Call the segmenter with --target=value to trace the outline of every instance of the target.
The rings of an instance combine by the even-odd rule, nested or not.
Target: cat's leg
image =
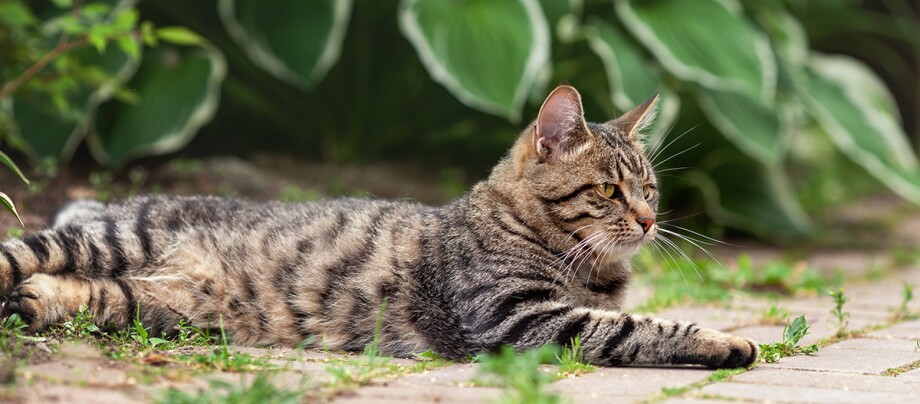
[[[40,330],[51,324],[60,322],[71,318],[77,313],[81,306],[85,306],[97,325],[104,328],[121,329],[131,324],[134,319],[139,318],[150,331],[151,335],[159,336],[163,332],[169,333],[177,323],[180,315],[163,302],[150,298],[152,285],[148,282],[119,279],[90,279],[72,276],[63,276],[44,274],[34,274],[17,286],[12,293],[2,315],[6,316],[17,312],[28,325],[31,331]],[[181,297],[181,293],[176,293],[173,298],[177,299]]]
[[[693,323],[672,321],[631,314],[577,307],[557,302],[534,302],[534,304],[519,304],[520,309],[501,320],[481,323],[490,328],[480,327],[481,336],[486,346],[493,347],[506,344],[522,349],[541,346],[549,343],[566,344],[576,336],[580,337],[586,360],[597,365],[659,365],[694,364],[717,368],[733,368],[751,365],[758,356],[758,346],[751,340],[700,327]]]
[[[0,244],[0,298],[5,297],[21,282],[34,274],[42,273],[47,274],[74,275],[89,277],[117,277],[128,269],[139,267],[149,261],[149,256],[143,246],[149,245],[149,234],[142,231],[130,221],[100,220],[48,229],[19,239],[9,240]]]

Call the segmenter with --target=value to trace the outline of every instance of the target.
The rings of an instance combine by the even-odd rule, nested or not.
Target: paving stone
[[[663,404],[725,404],[726,402],[725,400],[709,399],[685,398],[672,398],[664,401],[663,400]]]
[[[490,387],[433,386],[422,388],[415,386],[394,386],[388,385],[366,387],[344,393],[336,397],[333,401],[338,402],[377,403],[410,403],[414,402],[425,403],[456,403],[487,402],[494,401],[502,395],[502,389]]]
[[[703,388],[700,393],[734,399],[764,402],[824,403],[915,403],[920,396],[913,394],[888,393],[884,392],[846,391],[841,389],[786,386],[779,388],[775,386],[729,382],[710,385]]]
[[[906,378],[874,375],[866,375],[783,369],[778,369],[761,366],[731,378],[731,383],[743,383],[763,385],[803,387],[861,391],[912,394],[920,394],[920,386],[914,381]]]
[[[703,327],[719,330],[731,329],[758,321],[758,316],[754,313],[743,310],[720,308],[722,307],[711,307],[694,306],[690,307],[677,307],[668,309],[656,314],[657,317],[675,320],[691,321],[696,323]]]
[[[867,339],[854,339],[845,341],[842,349],[836,344],[823,348],[815,354],[783,358],[777,364],[765,364],[764,367],[776,368],[870,374],[881,374],[890,368],[896,368],[920,360],[920,352],[914,351],[912,346],[905,341],[899,341],[902,345],[896,346],[887,344],[879,346],[878,342],[897,342]]]
[[[920,383],[920,369],[914,369],[914,370],[907,372],[904,373],[898,376],[896,377],[900,379],[904,379],[913,380],[915,384],[916,383]]]
[[[867,335],[874,338],[891,339],[895,339],[916,340],[920,339],[920,320],[914,320],[897,324],[887,328],[870,333]]]
[[[564,379],[551,384],[548,389],[558,392],[563,393],[565,397],[572,398],[577,402],[588,402],[605,399],[612,397],[629,397],[644,398],[660,392],[665,387],[682,387],[706,379],[713,371],[700,368],[640,368],[625,367],[623,368],[600,368],[595,372],[578,377]]]
[[[141,403],[149,401],[151,397],[134,397],[126,391],[59,384],[38,383],[18,389],[19,398],[26,403],[51,403],[55,402],[81,404],[114,403]]]

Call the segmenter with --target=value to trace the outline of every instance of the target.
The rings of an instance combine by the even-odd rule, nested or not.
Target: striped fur
[[[639,216],[653,216],[657,205],[656,180],[637,138],[653,102],[603,125],[583,122],[579,97],[572,87],[561,86],[551,94],[535,122],[527,128],[488,179],[476,185],[466,196],[444,207],[374,200],[337,199],[305,204],[257,203],[211,197],[145,196],[106,206],[83,203],[62,210],[51,229],[0,244],[0,295],[8,298],[6,313],[20,313],[34,331],[67,318],[85,303],[100,325],[118,329],[127,326],[137,313],[155,335],[172,333],[181,318],[201,328],[221,321],[237,343],[252,345],[309,343],[336,349],[359,350],[370,342],[380,308],[386,300],[380,351],[401,356],[430,349],[449,357],[462,357],[508,344],[523,349],[581,337],[586,359],[600,365],[641,364],[700,364],[716,368],[750,365],[758,352],[752,341],[678,322],[618,312],[630,277],[629,260],[657,229],[639,224]],[[619,193],[607,200],[594,189],[601,183],[617,184]]]

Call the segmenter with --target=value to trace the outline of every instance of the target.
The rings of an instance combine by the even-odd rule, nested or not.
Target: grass
[[[786,309],[778,306],[779,303],[773,302],[768,308],[760,312],[760,324],[765,325],[777,325],[784,324],[790,315],[789,311]]]
[[[580,336],[575,336],[567,345],[563,346],[561,354],[557,354],[556,358],[559,363],[559,367],[557,373],[558,377],[575,376],[582,374],[590,373],[596,370],[597,367],[584,361],[584,351],[581,342]]]
[[[775,299],[796,295],[805,294],[817,295],[832,286],[842,283],[842,274],[829,278],[799,262],[791,264],[780,261],[771,262],[759,267],[754,266],[749,256],[743,254],[739,256],[737,265],[730,268],[710,259],[693,259],[682,256],[656,256],[648,250],[642,252],[637,260],[637,267],[654,286],[654,295],[635,310],[651,313],[676,305],[692,301],[705,303],[728,302],[737,294]]]
[[[234,385],[225,381],[215,380],[210,381],[210,388],[201,390],[195,394],[184,392],[173,388],[169,390],[157,401],[161,403],[180,404],[216,404],[220,403],[235,404],[252,404],[275,403],[280,404],[289,403],[293,404],[300,402],[305,393],[305,387],[295,390],[281,389],[271,382],[269,375],[263,373],[256,375],[252,382],[248,384],[244,383]]]
[[[914,300],[914,289],[913,285],[903,280],[902,285],[902,299],[900,305],[892,312],[892,321],[901,321],[917,317],[913,314],[912,314],[908,306]]]
[[[828,290],[828,294],[833,298],[835,305],[831,312],[836,319],[837,323],[837,330],[836,335],[839,337],[847,335],[847,328],[849,323],[846,319],[850,316],[849,312],[844,311],[843,307],[849,300],[848,296],[845,296],[843,287],[836,290]]]
[[[783,332],[783,341],[770,344],[760,344],[761,349],[759,362],[774,363],[778,361],[782,358],[795,355],[810,354],[818,351],[818,346],[814,344],[802,347],[798,345],[799,341],[808,334],[809,327],[804,316],[799,316],[785,326]]]
[[[479,373],[486,378],[483,384],[504,386],[503,403],[525,403],[548,404],[561,402],[561,397],[557,394],[548,392],[543,388],[546,384],[556,380],[555,374],[540,369],[540,365],[553,363],[557,350],[551,346],[547,346],[519,353],[511,347],[504,346],[496,353],[480,356]]]
[[[736,368],[734,369],[719,369],[714,371],[705,379],[686,386],[676,387],[664,387],[660,393],[650,398],[642,401],[646,403],[658,402],[670,398],[681,396],[689,392],[700,389],[710,384],[732,380],[731,378],[748,370],[747,368]]]

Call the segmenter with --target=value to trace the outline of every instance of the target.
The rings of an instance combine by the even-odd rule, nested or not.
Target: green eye
[[[612,184],[608,184],[600,184],[596,185],[596,189],[600,195],[604,197],[610,199],[616,194],[618,190],[616,185]]]
[[[645,185],[644,188],[644,196],[646,200],[650,200],[654,196],[657,191],[656,187],[652,185]]]

